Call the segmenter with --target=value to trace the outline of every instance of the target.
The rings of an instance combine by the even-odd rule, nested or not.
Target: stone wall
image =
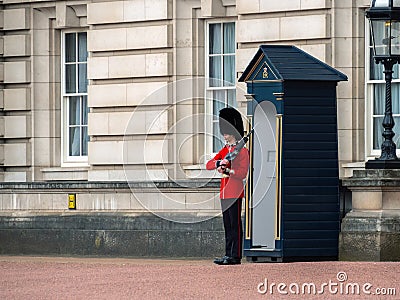
[[[223,255],[224,251],[224,233],[222,225],[222,219],[218,217],[195,223],[179,223],[166,220],[149,213],[142,213],[138,214],[132,213],[73,213],[53,214],[16,215],[0,214],[0,254],[17,255],[61,255],[65,256],[80,255],[143,257],[205,257],[210,258]],[[183,217],[187,218],[189,214],[185,213]]]
[[[125,182],[115,183],[100,182],[94,183],[81,182],[59,183],[1,183],[0,214],[0,254],[63,255],[87,255],[147,257],[210,257],[223,254],[224,238],[218,193],[218,181],[190,183],[146,182],[129,184]],[[76,194],[76,210],[68,209],[68,194]]]
[[[352,193],[352,210],[345,217],[342,222],[340,238],[340,260],[365,261],[400,261],[400,174],[399,170],[388,170],[370,169],[368,170],[355,170],[352,178],[347,179],[343,181],[343,185],[347,187]]]
[[[194,212],[213,215],[220,210],[218,180],[196,180],[198,181],[154,182],[76,182],[56,182],[16,183],[0,183],[0,211],[9,213],[40,212],[54,212],[58,213],[68,211],[68,194],[76,194],[76,212],[105,211],[121,212],[148,211],[160,214],[180,211]]]

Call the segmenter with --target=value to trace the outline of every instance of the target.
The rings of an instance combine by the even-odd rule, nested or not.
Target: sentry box
[[[338,82],[348,80],[345,75],[294,46],[270,45],[262,45],[238,81],[247,83],[247,110],[254,132],[249,143],[251,163],[246,192],[245,215],[244,254],[249,261],[335,260],[338,258],[338,240],[340,225],[337,124],[336,87]]]

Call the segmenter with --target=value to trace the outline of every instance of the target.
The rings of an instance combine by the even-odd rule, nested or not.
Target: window
[[[62,75],[63,95],[63,136],[62,140],[63,144],[63,162],[83,162],[87,161],[88,145],[88,134],[87,130],[88,126],[88,114],[87,91],[88,82],[87,77],[87,36],[86,32],[66,32],[63,36],[63,77]]]
[[[208,23],[207,28],[207,73],[208,77],[207,84],[207,98],[213,100],[208,111],[212,111],[212,134],[213,138],[212,145],[212,151],[217,153],[223,144],[223,139],[219,131],[218,116],[219,110],[226,106],[236,107],[236,92],[235,83],[236,79],[235,64],[235,51],[236,47],[235,36],[235,22],[228,22],[226,23]]]
[[[372,39],[368,26],[366,36],[369,38],[366,56],[367,61],[366,66],[367,102],[367,152],[367,156],[380,156],[381,152],[381,145],[383,141],[382,133],[384,129],[382,123],[385,111],[385,81],[383,72],[384,68],[382,64],[376,64],[374,60],[373,53]],[[400,136],[400,72],[399,65],[397,64],[393,66],[392,97],[392,106],[393,116],[395,123],[393,130],[396,134],[393,140],[399,146]],[[382,39],[384,33],[382,31]]]

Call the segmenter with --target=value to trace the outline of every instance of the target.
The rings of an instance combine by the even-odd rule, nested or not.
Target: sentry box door
[[[280,137],[277,133],[277,124],[280,120],[275,107],[271,102],[263,101],[256,106],[254,114],[253,161],[257,163],[253,164],[252,201],[251,206],[253,214],[253,232],[252,247],[268,250],[275,250],[275,241],[279,235],[278,231],[280,227],[279,220],[279,196],[278,198],[279,187],[277,187],[277,137]]]

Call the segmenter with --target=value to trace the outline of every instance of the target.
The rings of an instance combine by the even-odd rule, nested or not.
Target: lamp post
[[[400,62],[400,0],[372,0],[371,6],[366,12],[366,17],[369,19],[373,45],[374,57],[376,64],[382,63],[384,67],[385,81],[386,85],[385,104],[385,113],[382,125],[384,128],[383,136],[384,140],[381,146],[381,156],[374,160],[367,161],[366,166],[367,169],[400,169],[400,161],[396,155],[396,144],[392,141],[395,134],[392,130],[395,124],[392,114],[392,108],[391,85],[393,70],[393,65]]]

